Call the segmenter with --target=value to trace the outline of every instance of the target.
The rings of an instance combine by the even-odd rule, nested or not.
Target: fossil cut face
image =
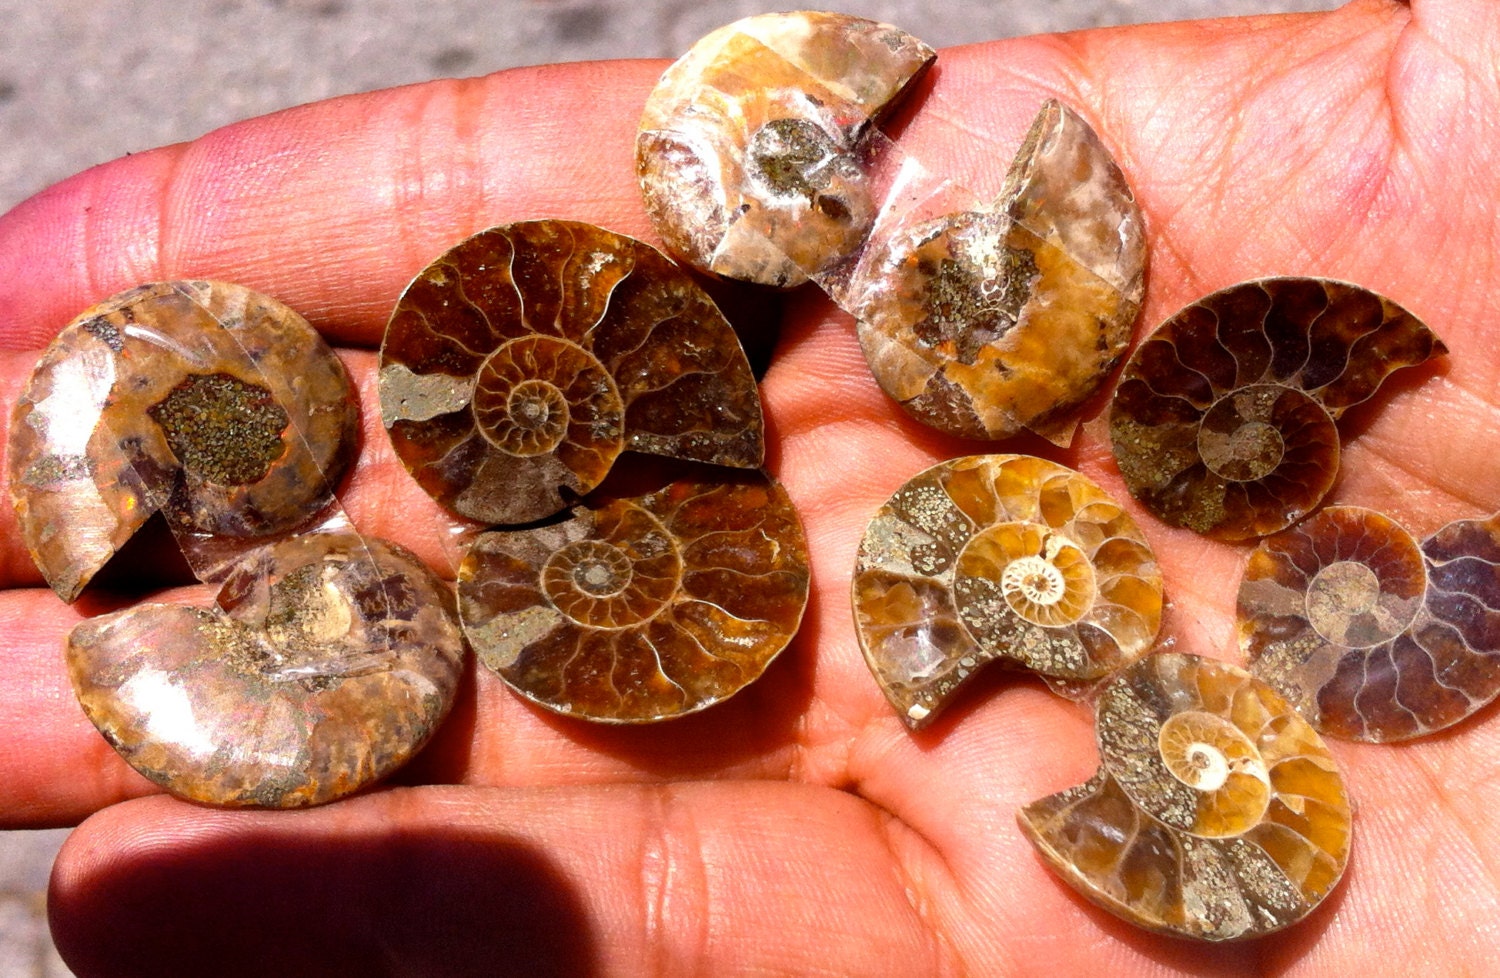
[[[1429,328],[1391,300],[1354,285],[1317,278],[1271,278],[1242,283],[1201,299],[1170,318],[1139,346],[1128,361],[1113,400],[1109,425],[1114,454],[1131,493],[1163,521],[1223,540],[1249,540],[1288,527],[1318,506],[1336,478],[1341,449],[1335,422],[1346,408],[1370,398],[1388,374],[1447,352]]]
[[[1347,863],[1353,816],[1343,776],[1318,734],[1283,698],[1242,669],[1194,656],[1160,652],[1138,661],[1106,686],[1098,702],[1095,727],[1102,767],[1088,782],[1030,804],[1019,812],[1020,825],[1049,866],[1081,894],[1131,923],[1151,931],[1211,941],[1251,938],[1293,924],[1311,912],[1336,886]]]
[[[798,516],[781,486],[758,472],[725,474],[678,480],[644,496],[593,498],[564,521],[532,529],[484,533],[477,538],[458,571],[463,628],[480,659],[525,698],[556,712],[597,721],[627,723],[661,720],[701,710],[728,697],[756,679],[798,630],[810,587],[807,548]]]
[[[357,410],[349,380],[340,362],[307,322],[284,305],[239,286],[212,282],[169,282],[138,287],[103,302],[68,324],[44,353],[13,412],[9,450],[9,480],[23,540],[52,588],[69,602],[153,514],[162,513],[199,576],[212,577],[218,561],[305,526],[332,503],[332,492],[357,451]]]
[[[738,338],[713,302],[688,276],[658,252],[631,238],[578,222],[533,221],[490,229],[461,242],[427,267],[407,288],[391,317],[380,353],[379,387],[383,420],[399,457],[427,493],[458,514],[487,523],[515,524],[551,516],[600,484],[622,450],[743,468],[759,467],[765,450],[759,391]]]
[[[1162,577],[1149,545],[1130,516],[1095,484],[1072,469],[1032,456],[994,455],[955,459],[927,469],[903,485],[872,519],[860,547],[852,584],[856,630],[867,661],[887,697],[910,728],[929,724],[980,667],[996,659],[1064,683],[1096,681],[1147,653],[1156,638],[1162,611]]]
[[[311,533],[253,552],[225,579],[216,610],[151,603],[84,621],[68,637],[67,662],[79,700],[96,727],[134,768],[179,797],[215,805],[284,808],[326,803],[387,775],[418,751],[450,709],[465,655],[450,590],[410,553],[393,544],[348,533]]]
[[[1500,694],[1500,671],[1493,666],[1500,642],[1493,609],[1500,592],[1500,517],[1452,522],[1419,544],[1405,529],[1380,513],[1357,507],[1328,507],[1294,527],[1266,538],[1251,556],[1238,596],[1239,639],[1253,673],[1285,695],[1323,734],[1364,741],[1404,740],[1445,729],[1472,714]]]
[[[1126,351],[1142,301],[1145,246],[1141,214],[1121,171],[1092,129],[1076,113],[1052,100],[1041,109],[1009,172],[1005,189],[992,207],[955,213],[898,229],[873,244],[861,297],[854,307],[861,344],[878,383],[914,418],[947,433],[977,439],[1003,439],[1026,429],[1066,442],[1073,426],[1064,416],[1098,389]]]
[[[637,168],[649,214],[669,250],[698,269],[730,278],[777,286],[799,285],[813,271],[850,253],[864,241],[878,208],[867,179],[866,140],[874,125],[935,59],[933,50],[895,27],[847,15],[805,11],[751,16],[710,33],[667,70],[646,103],[637,143]]]

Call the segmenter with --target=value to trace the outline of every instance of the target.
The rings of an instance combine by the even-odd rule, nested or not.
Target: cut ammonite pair
[[[150,520],[160,513],[199,579],[223,582],[216,610],[150,603],[91,619],[74,628],[66,644],[69,670],[82,707],[106,738],[137,770],[179,796],[213,804],[287,807],[329,802],[393,771],[421,748],[449,710],[465,660],[448,590],[413,555],[392,544],[351,533],[332,493],[356,452],[357,407],[343,365],[305,320],[279,303],[234,284],[174,281],[133,288],[87,311],[62,330],[43,355],[12,414],[7,472],[22,538],[47,581],[62,599],[71,603]]]
[[[379,382],[383,418],[398,455],[424,489],[457,514],[496,528],[474,538],[458,570],[459,607],[466,634],[481,659],[525,698],[562,714],[607,722],[651,722],[701,710],[757,678],[797,631],[810,586],[806,543],[795,509],[783,488],[760,470],[765,445],[758,387],[734,330],[701,288],[661,254],[634,239],[575,221],[531,221],[490,229],[459,243],[420,273],[397,302],[381,349]],[[626,451],[707,465],[641,495],[624,495],[598,488]]]

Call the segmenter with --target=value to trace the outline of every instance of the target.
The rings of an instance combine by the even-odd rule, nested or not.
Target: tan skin
[[[55,868],[50,907],[58,943],[78,975],[283,974],[918,975],[1484,973],[1500,940],[1500,726],[1491,707],[1447,734],[1407,746],[1333,745],[1359,805],[1355,854],[1341,889],[1307,922],[1274,938],[1217,948],[1146,935],[1093,908],[1047,873],[1013,823],[1017,806],[1086,778],[1095,766],[1088,712],[1012,675],[987,674],[927,733],[908,734],[871,681],[853,637],[846,590],[855,547],[869,514],[912,472],[979,446],[935,437],[908,422],[866,376],[849,319],[810,291],[791,296],[763,392],[773,435],[769,464],[801,507],[809,535],[816,588],[803,633],[757,686],[704,715],[648,729],[599,729],[542,714],[480,669],[448,726],[402,783],[324,808],[293,814],[213,811],[165,798],[116,758],[72,703],[57,649],[79,615],[42,588],[6,513],[0,516],[0,637],[6,661],[0,808],[12,826],[78,823]],[[1490,0],[1358,0],[1331,14],[1157,26],[1008,41],[947,52],[900,137],[914,157],[982,193],[994,193],[1031,114],[1046,95],[1076,106],[1114,150],[1145,207],[1152,263],[1142,330],[1206,291],[1266,273],[1322,274],[1357,281],[1397,299],[1428,321],[1453,350],[1445,364],[1408,373],[1345,419],[1348,446],[1336,499],[1390,510],[1419,533],[1500,507],[1499,357],[1489,336],[1499,304],[1500,8]],[[447,568],[423,499],[371,422],[373,349],[394,296],[422,263],[487,224],[544,216],[586,220],[651,239],[631,172],[632,127],[660,63],[535,68],[308,105],[81,174],[0,218],[0,380],[8,404],[43,344],[81,308],[139,281],[191,276],[233,279],[288,301],[340,345],[363,386],[367,444],[344,503],[363,531],[394,537]],[[1230,609],[1246,548],[1205,542],[1137,513],[1162,560],[1173,605],[1165,631],[1176,648],[1236,660]],[[1021,440],[1125,495],[1106,446],[1089,426],[1067,451]]]

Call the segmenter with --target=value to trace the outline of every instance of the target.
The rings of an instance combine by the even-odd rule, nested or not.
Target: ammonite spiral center
[[[1323,638],[1338,645],[1357,648],[1373,646],[1393,639],[1410,624],[1415,602],[1382,602],[1381,582],[1375,571],[1361,562],[1346,560],[1332,563],[1318,572],[1308,588],[1306,599],[1308,620]]]
[[[1001,587],[1012,607],[1023,607],[1029,604],[1051,606],[1061,600],[1066,592],[1066,581],[1061,571],[1041,556],[1027,556],[1014,561],[1006,567],[1002,575]]]
[[[580,625],[596,629],[617,629],[635,626],[657,615],[672,600],[681,583],[682,557],[664,527],[653,517],[634,507],[617,529],[626,531],[612,540],[586,539],[565,545],[552,554],[540,572],[542,590],[557,609]]]
[[[1205,464],[1214,473],[1227,480],[1238,482],[1256,481],[1268,475],[1280,465],[1287,451],[1283,436],[1269,420],[1277,400],[1288,393],[1288,389],[1270,385],[1256,385],[1233,393],[1217,401],[1204,416],[1198,435],[1199,450]]]
[[[477,372],[471,406],[479,430],[494,447],[517,457],[539,456],[553,451],[566,441],[590,441],[602,435],[606,440],[617,437],[623,426],[623,412],[616,386],[603,365],[577,344],[547,336],[530,336],[503,343],[485,361]]]
[[[1162,761],[1173,777],[1195,791],[1202,793],[1192,831],[1210,837],[1238,835],[1260,821],[1270,800],[1269,775],[1260,752],[1243,731],[1227,718],[1200,710],[1192,710],[1172,715],[1162,725],[1157,739]]]
[[[991,616],[1001,611],[992,598],[985,601],[984,594],[996,592],[1008,610],[1035,625],[1058,627],[1077,622],[1089,612],[1096,596],[1096,583],[1091,560],[1076,544],[1047,527],[1027,521],[993,525],[971,538],[958,559],[954,584],[956,593],[966,597],[959,602],[961,617],[973,632],[987,633]]]

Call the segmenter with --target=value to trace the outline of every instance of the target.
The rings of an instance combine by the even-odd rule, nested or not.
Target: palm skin
[[[1408,746],[1333,745],[1358,804],[1354,857],[1341,887],[1311,919],[1280,936],[1214,948],[1142,934],[1088,904],[1048,874],[1014,825],[1018,806],[1087,778],[1096,764],[1088,712],[1012,675],[989,673],[926,733],[907,733],[867,673],[849,622],[848,577],[863,524],[894,488],[928,463],[985,448],[933,435],[906,419],[867,376],[849,319],[812,292],[791,295],[763,390],[771,431],[770,466],[800,505],[809,536],[815,588],[802,634],[758,684],[708,713],[648,729],[601,729],[541,714],[478,669],[449,724],[398,785],[306,813],[216,812],[166,798],[117,759],[75,707],[57,650],[83,611],[63,607],[39,582],[7,512],[0,516],[0,639],[9,668],[0,710],[6,740],[0,806],[11,826],[83,823],[59,856],[50,907],[58,944],[78,975],[263,974],[935,975],[1483,972],[1500,941],[1500,762],[1493,707],[1448,733]],[[1453,352],[1446,362],[1394,380],[1340,425],[1348,442],[1335,500],[1386,509],[1422,536],[1448,520],[1493,512],[1500,459],[1496,406],[1500,356],[1484,335],[1500,294],[1494,255],[1500,240],[1500,9],[1489,0],[1359,0],[1327,15],[1170,25],[1001,42],[946,52],[899,136],[911,156],[982,194],[994,194],[1036,104],[1053,94],[1081,110],[1116,153],[1146,212],[1151,267],[1141,331],[1213,288],[1265,274],[1318,274],[1352,280],[1389,295],[1428,321]],[[86,172],[0,218],[0,381],[11,404],[40,347],[81,308],[135,282],[196,276],[237,280],[300,309],[338,345],[363,386],[366,445],[343,502],[362,531],[395,538],[448,569],[426,500],[394,459],[373,415],[372,354],[393,298],[417,268],[461,237],[486,225],[546,216],[590,221],[651,240],[631,169],[634,124],[660,63],[536,68],[309,105]],[[1234,660],[1233,593],[1247,551],[1167,528],[1136,511],[1162,562],[1172,604],[1164,635],[1178,649]],[[1002,446],[1074,464],[1122,499],[1126,495],[1096,423],[1064,451],[1025,438]]]

